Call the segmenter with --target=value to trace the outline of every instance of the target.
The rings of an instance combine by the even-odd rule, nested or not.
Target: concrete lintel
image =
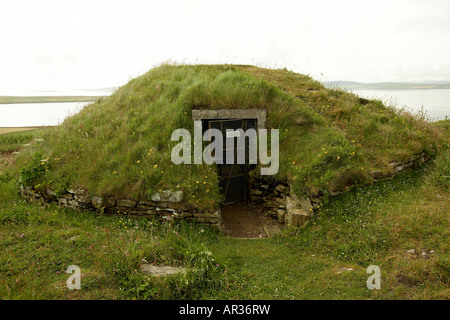
[[[195,109],[197,110],[192,110],[192,117],[194,121],[198,121],[204,119],[257,119],[257,125],[258,129],[265,129],[266,127],[267,109],[225,109],[207,110],[203,109],[201,110]]]

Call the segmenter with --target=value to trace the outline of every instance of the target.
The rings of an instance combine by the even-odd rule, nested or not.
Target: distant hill
[[[328,82],[324,82],[323,85],[328,88],[337,87],[344,89],[365,90],[399,90],[422,89],[450,89],[450,81],[428,81],[421,83],[392,82],[366,83],[357,82],[349,81],[330,81]]]

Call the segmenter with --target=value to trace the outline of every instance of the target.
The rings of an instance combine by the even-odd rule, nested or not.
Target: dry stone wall
[[[132,217],[142,217],[169,220],[184,220],[207,224],[215,227],[220,228],[221,222],[221,217],[220,210],[213,210],[209,212],[200,211],[183,201],[183,192],[166,190],[158,193],[153,194],[150,200],[138,201],[127,199],[115,199],[111,197],[103,197],[91,195],[85,190],[81,188],[69,188],[64,195],[58,196],[54,191],[49,188],[42,190],[38,190],[27,187],[20,187],[20,193],[27,199],[31,201],[41,200],[50,203],[56,203],[66,208],[104,212],[110,214],[123,214]]]
[[[250,200],[255,203],[262,205],[267,208],[268,214],[272,217],[278,219],[279,223],[294,227],[299,227],[305,225],[314,215],[314,207],[310,198],[306,198],[298,199],[288,184],[280,182],[272,183],[265,181],[261,178],[252,178],[250,181]]]
[[[183,201],[183,192],[167,190],[153,194],[150,199],[143,201],[136,201],[128,199],[115,199],[111,197],[103,197],[92,195],[82,188],[75,188],[67,189],[65,195],[59,196],[52,189],[38,190],[28,187],[20,187],[20,194],[30,201],[39,200],[56,203],[67,208],[97,211],[112,214],[124,214],[131,217],[141,217],[171,220],[184,220],[202,223],[221,229],[221,210],[200,211]],[[253,203],[262,205],[267,208],[270,216],[277,219],[279,223],[294,227],[301,227],[314,217],[314,212],[321,204],[320,196],[308,198],[299,198],[292,192],[292,188],[286,183],[280,182],[269,182],[261,177],[250,177],[250,199]],[[383,174],[378,171],[372,171],[371,174],[374,181],[394,175],[430,159],[426,154],[422,153],[410,157],[408,161],[402,162],[393,162],[388,164],[392,168],[391,172]],[[341,191],[331,192],[331,196],[339,195]]]

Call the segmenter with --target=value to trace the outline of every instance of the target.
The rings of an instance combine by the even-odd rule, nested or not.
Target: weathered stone
[[[274,199],[276,200],[275,201],[281,204],[285,204],[284,205],[286,204],[286,200],[287,199],[278,197]]]
[[[275,190],[285,194],[289,194],[290,190],[290,188],[289,187],[282,184],[278,184],[275,189]]]
[[[171,195],[171,191],[169,190],[164,190],[160,192],[160,195],[161,201],[168,201]]]
[[[380,172],[382,171],[376,170],[372,171],[371,170],[371,175],[373,179],[379,179],[383,178],[383,174]]]
[[[349,271],[353,271],[353,268],[341,267],[343,268],[337,269],[339,270],[335,273],[340,274],[341,274],[341,273]]]
[[[104,205],[109,206],[107,207],[112,207],[116,206],[116,200],[114,198],[110,197],[105,197],[104,200]]]
[[[156,211],[160,211],[173,212],[171,213],[175,212],[175,210],[170,208],[164,208],[156,207],[155,209]]]
[[[250,200],[254,202],[259,201],[263,200],[262,199],[262,198],[261,196],[257,196],[251,195],[250,198]]]
[[[120,199],[122,200],[117,200],[117,206],[122,207],[130,208],[134,208],[136,206],[137,202],[132,200],[126,199]]]
[[[51,188],[47,188],[46,191],[47,195],[55,197],[57,196],[56,192],[54,192]]]
[[[103,200],[102,198],[97,196],[93,196],[91,200],[92,205],[97,206],[95,207],[99,207],[103,205]]]
[[[152,195],[151,198],[152,201],[160,201],[161,199],[160,194],[158,193],[156,193]]]
[[[89,195],[79,194],[75,194],[74,196],[76,201],[84,203],[91,203],[92,199]]]
[[[299,205],[298,200],[296,200],[292,197],[291,196],[287,196],[286,199],[286,208],[287,212],[289,212],[299,207]]]
[[[288,226],[296,227],[300,227],[304,225],[309,221],[310,217],[310,215],[306,210],[302,209],[294,209],[292,210],[286,214],[286,218]]]
[[[144,263],[140,265],[140,269],[143,273],[156,277],[162,277],[170,275],[181,274],[186,273],[186,269],[184,268],[179,267],[161,266],[155,266],[150,264]]]
[[[168,200],[166,201],[173,202],[181,202],[183,197],[183,191],[176,191],[172,192]]]
[[[190,208],[190,207],[187,203],[181,202],[174,202],[170,204],[170,207],[174,209],[183,210],[189,210]]]
[[[263,228],[263,229],[268,237],[270,237],[281,232],[281,230],[280,226],[276,224],[271,224],[273,225],[265,225]]]
[[[299,199],[299,203],[300,207],[308,212],[312,212],[313,211],[313,207],[310,198],[302,198],[304,199]]]
[[[64,198],[68,200],[75,198],[74,197],[74,195],[69,193],[68,194],[64,194],[63,197]]]
[[[86,190],[79,188],[68,188],[70,189],[66,189],[68,193],[74,194],[83,195],[87,194]]]
[[[285,220],[286,211],[282,209],[278,209],[277,212],[277,214],[278,222],[282,224],[286,221]]]
[[[283,208],[286,206],[275,201],[268,201],[263,204],[264,207],[273,208]]]
[[[394,168],[401,165],[401,163],[399,162],[392,162],[387,164],[392,167],[393,168]]]

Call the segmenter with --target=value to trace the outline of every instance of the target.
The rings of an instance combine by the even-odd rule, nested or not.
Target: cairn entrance
[[[232,130],[241,129],[245,132],[248,129],[266,129],[266,117],[267,111],[264,109],[229,109],[209,110],[192,110],[192,116],[194,121],[201,121],[202,125],[202,133],[209,129],[218,129],[222,134],[224,155],[227,151],[227,139],[235,139],[233,144],[234,164],[217,164],[217,168],[220,180],[219,183],[224,196],[224,200],[221,210],[221,229],[224,234],[231,237],[246,238],[264,238],[280,231],[280,226],[277,221],[269,212],[269,208],[254,202],[250,191],[252,187],[249,177],[249,172],[256,166],[248,164],[248,141],[244,144],[246,160],[244,164],[237,164],[236,158],[239,146],[239,139],[246,138],[237,136],[235,132],[227,136],[227,129]]]
[[[251,128],[256,129],[256,119],[215,119],[213,120],[204,120],[202,125],[203,130],[210,129],[217,129],[222,132],[223,146],[223,154],[227,154],[229,153],[233,155],[233,160],[231,164],[226,161],[222,164],[217,165],[220,182],[220,188],[224,196],[224,206],[245,201],[249,198],[249,178],[248,174],[249,170],[248,157],[248,143],[240,144],[240,140],[245,138],[244,136],[240,136],[238,132],[233,131],[241,128],[244,131]],[[245,158],[245,163],[241,164],[237,163],[237,155],[241,148],[244,148]],[[228,143],[231,139],[235,140],[234,143]],[[227,132],[227,130],[234,130],[231,132]]]
[[[249,200],[249,182],[248,173],[250,169],[248,163],[248,144],[243,145],[245,146],[246,164],[237,164],[236,160],[239,144],[237,139],[245,139],[245,137],[236,136],[236,133],[227,137],[227,129],[232,130],[241,129],[245,131],[248,129],[264,129],[266,125],[267,110],[263,109],[215,109],[217,110],[206,109],[202,110],[194,109],[192,112],[192,117],[194,121],[201,121],[203,134],[208,129],[218,129],[221,131],[223,140],[223,151],[226,155],[227,140],[234,139],[233,150],[235,160],[233,164],[218,164],[218,171],[220,179],[220,186],[225,198],[223,205],[229,205]]]

